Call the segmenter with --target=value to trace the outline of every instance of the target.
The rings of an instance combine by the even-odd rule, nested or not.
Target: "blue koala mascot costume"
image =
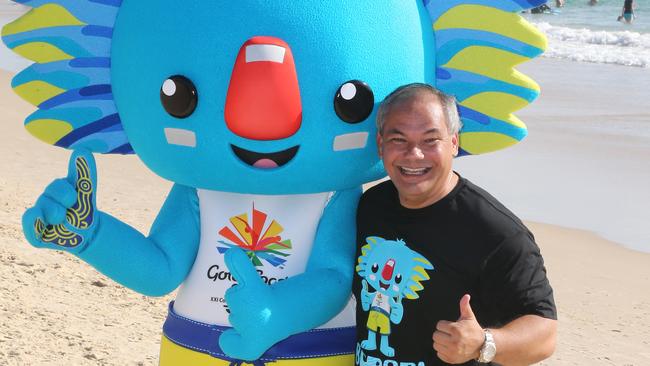
[[[384,176],[376,151],[374,118],[378,103],[396,87],[413,82],[426,82],[457,97],[464,126],[460,137],[462,155],[480,154],[513,145],[526,135],[526,127],[512,113],[532,101],[540,93],[536,84],[513,67],[544,52],[545,38],[516,14],[540,4],[542,0],[299,0],[182,1],[160,0],[14,0],[33,9],[2,29],[2,39],[7,46],[35,63],[12,79],[14,91],[39,109],[25,120],[27,130],[42,141],[73,150],[67,178],[54,180],[23,217],[24,234],[31,245],[70,252],[123,285],[146,295],[159,296],[180,288],[164,325],[160,365],[265,365],[351,365],[354,361],[354,301],[350,295],[355,249],[355,210],[363,184]],[[96,206],[97,176],[92,153],[136,154],[154,173],[175,183],[147,237]]]

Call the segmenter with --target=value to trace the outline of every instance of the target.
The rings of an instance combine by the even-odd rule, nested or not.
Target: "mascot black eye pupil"
[[[377,265],[376,263],[372,265],[371,269],[373,273],[376,273],[377,272],[379,267],[378,268],[378,263]]]
[[[352,80],[345,83],[339,87],[334,99],[334,108],[338,117],[345,122],[354,124],[364,121],[371,114],[374,107],[374,95],[369,85],[362,81],[358,80]]]
[[[402,279],[402,278],[401,274],[398,274],[395,278],[395,283],[397,284],[401,283]]]
[[[194,111],[197,105],[198,97],[197,91],[191,80],[183,76],[175,75],[165,80],[160,90],[160,100],[165,110],[171,115],[177,118],[185,118],[191,115]]]

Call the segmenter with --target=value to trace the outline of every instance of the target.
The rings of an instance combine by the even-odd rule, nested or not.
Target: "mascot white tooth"
[[[26,130],[45,142],[73,150],[68,177],[54,181],[23,217],[24,234],[31,245],[71,252],[117,282],[143,294],[159,296],[180,287],[163,329],[160,365],[227,365],[231,364],[348,365],[354,363],[354,308],[350,293],[355,247],[355,211],[362,184],[384,176],[376,151],[374,119],[378,103],[395,88],[406,83],[425,82],[457,97],[464,126],[460,136],[462,155],[485,153],[512,145],[527,134],[524,124],[511,114],[538,96],[536,83],[512,69],[516,65],[540,54],[545,47],[545,38],[516,14],[522,10],[539,5],[541,0],[439,0],[311,1],[251,0],[229,1],[111,0],[17,0],[33,9],[2,29],[2,40],[15,52],[36,62],[13,79],[14,91],[39,109],[25,120]],[[175,183],[147,237],[96,206],[97,175],[92,153],[136,154],[153,172]]]

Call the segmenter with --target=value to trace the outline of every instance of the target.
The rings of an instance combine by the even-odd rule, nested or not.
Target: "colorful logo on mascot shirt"
[[[229,249],[233,247],[239,247],[246,251],[252,262],[256,267],[263,266],[263,260],[277,268],[286,262],[286,258],[291,254],[286,252],[292,248],[290,239],[283,240],[280,235],[283,231],[283,228],[277,221],[273,220],[267,225],[267,221],[268,215],[261,211],[257,210],[253,203],[252,216],[252,224],[249,220],[248,214],[244,213],[230,218],[229,220],[236,232],[236,234],[229,226],[224,226],[218,233],[230,242],[220,240],[219,243],[224,245],[217,248],[219,252],[223,254]]]

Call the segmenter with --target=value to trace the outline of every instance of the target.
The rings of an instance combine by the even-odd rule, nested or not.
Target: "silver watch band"
[[[481,363],[487,363],[491,362],[494,358],[496,354],[496,344],[494,338],[492,334],[488,329],[484,329],[485,338],[484,343],[480,351],[477,361]]]

